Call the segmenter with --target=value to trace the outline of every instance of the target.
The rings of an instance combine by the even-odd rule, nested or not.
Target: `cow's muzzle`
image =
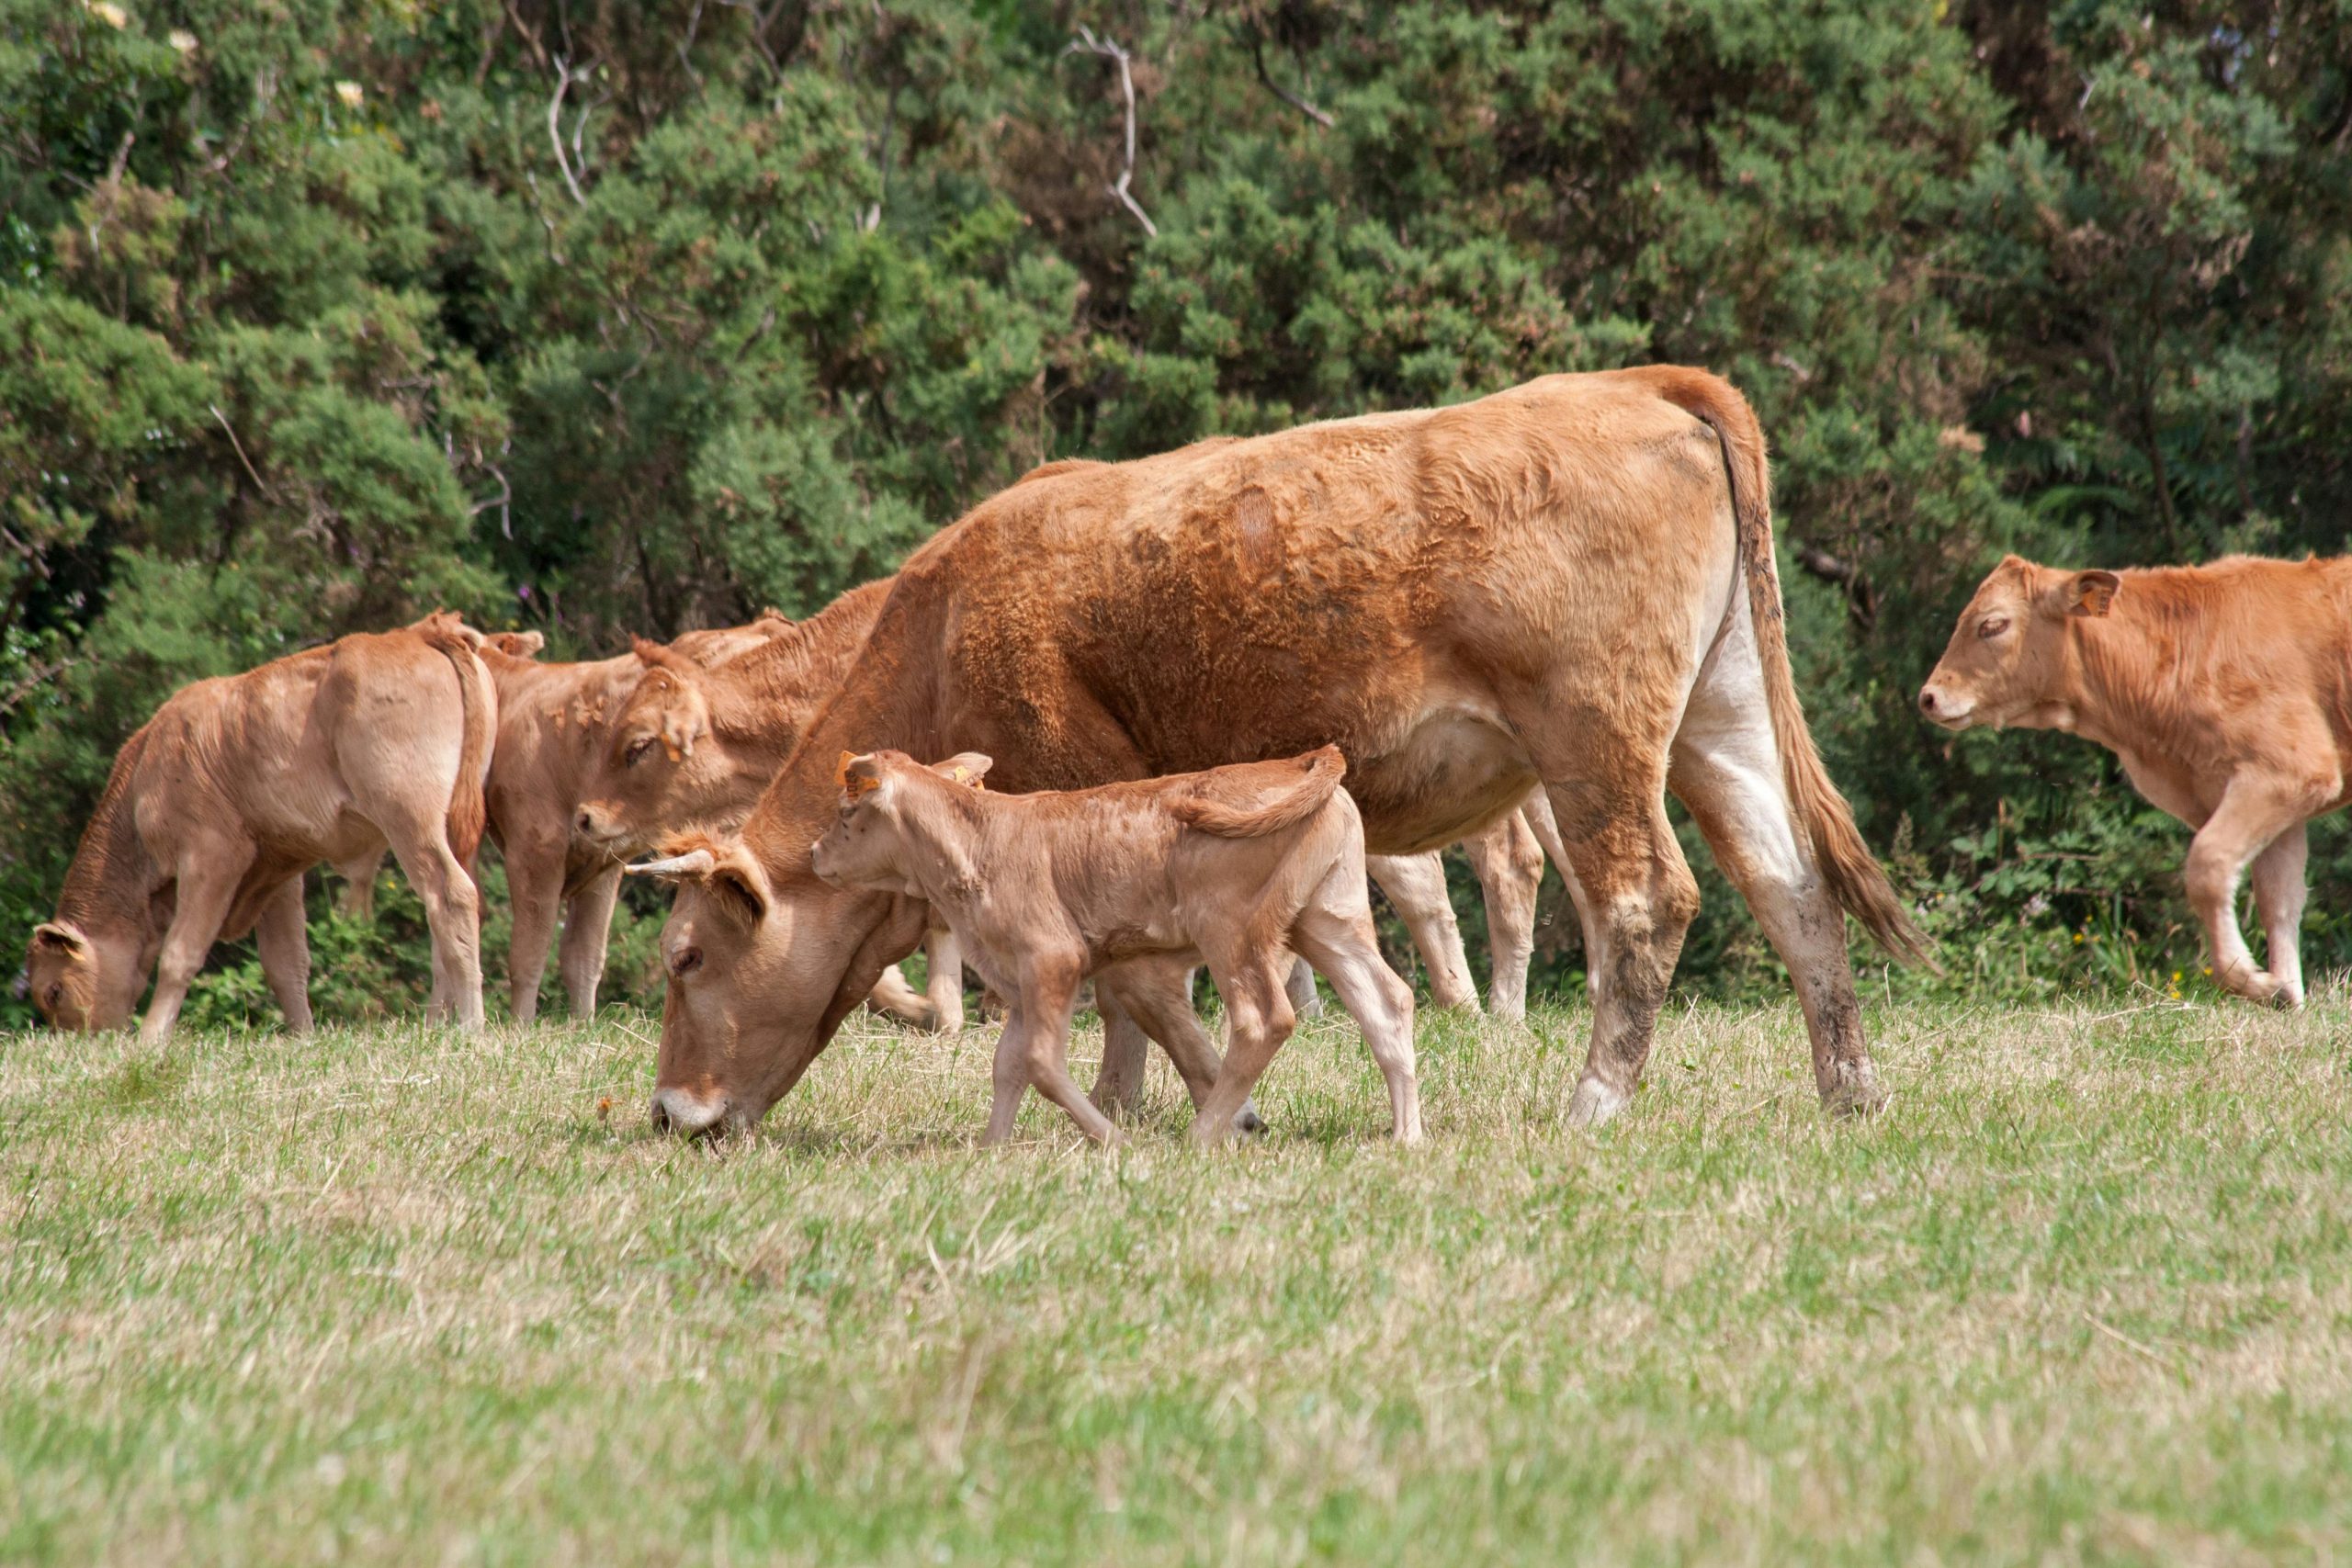
[[[650,1101],[650,1119],[655,1129],[685,1136],[718,1135],[728,1125],[729,1099],[722,1093],[698,1094],[682,1088],[657,1089]]]

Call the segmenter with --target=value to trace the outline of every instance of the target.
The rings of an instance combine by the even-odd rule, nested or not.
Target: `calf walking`
[[[1023,1088],[1032,1083],[1098,1142],[1115,1138],[1115,1128],[1068,1077],[1068,1032],[1080,981],[1129,964],[1198,955],[1224,996],[1231,1025],[1228,1051],[1196,1113],[1193,1135],[1204,1143],[1227,1137],[1254,1085],[1296,1023],[1284,984],[1295,954],[1322,973],[1358,1023],[1388,1084],[1396,1138],[1409,1145],[1421,1138],[1409,992],[1378,953],[1364,881],[1363,825],[1351,798],[1337,787],[1346,765],[1335,746],[1305,756],[1064,793],[998,796],[979,788],[989,760],[970,752],[929,768],[897,751],[842,757],[840,818],[811,849],[811,869],[831,884],[920,897],[956,932],[967,958],[1011,1003],[998,1049],[989,1143],[1009,1138]]]

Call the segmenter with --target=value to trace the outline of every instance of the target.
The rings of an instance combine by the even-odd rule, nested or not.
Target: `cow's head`
[[[793,1086],[839,1020],[862,999],[888,960],[913,949],[926,926],[926,907],[911,899],[862,900],[872,908],[840,908],[845,896],[802,876],[789,896],[779,890],[758,857],[738,841],[698,835],[671,842],[661,859],[628,869],[675,884],[674,902],[660,940],[668,988],[650,1114],[656,1127],[690,1135],[748,1130]]]
[[[978,791],[992,761],[980,753],[964,753],[927,769],[901,752],[887,750],[862,756],[841,752],[837,772],[842,789],[836,819],[810,848],[810,868],[821,880],[839,887],[923,897],[910,857],[915,853],[907,832],[910,816],[923,811],[936,786],[930,774]]]
[[[711,795],[722,786],[727,770],[712,733],[705,670],[666,648],[639,639],[634,649],[646,669],[606,731],[606,742],[582,790],[582,801],[574,826],[579,837],[612,853],[627,853],[707,814]]]
[[[48,1024],[62,1031],[96,1032],[126,1027],[131,1021],[136,1003],[141,964],[135,940],[91,933],[69,920],[40,923],[34,931],[27,962],[28,992]]]
[[[2123,582],[2114,572],[2098,570],[2069,572],[2040,566],[2010,555],[1984,579],[1961,615],[1945,651],[1918,695],[1922,713],[1936,723],[1953,729],[2056,722],[2051,716],[2070,703],[2062,683],[2070,667],[2066,647],[2070,619],[2107,616]]]

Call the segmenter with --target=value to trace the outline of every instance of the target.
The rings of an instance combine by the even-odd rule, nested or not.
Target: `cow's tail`
[[[1337,746],[1327,746],[1301,760],[1306,764],[1300,777],[1283,785],[1274,797],[1252,808],[1237,807],[1199,795],[1177,797],[1170,802],[1170,812],[1185,825],[1223,838],[1251,838],[1274,833],[1306,820],[1328,803],[1345,772],[1344,760]]]
[[[1657,378],[1657,392],[1711,427],[1720,445],[1733,499],[1740,558],[1767,701],[1788,795],[1798,829],[1808,840],[1826,883],[1840,906],[1857,919],[1883,949],[1896,957],[1939,972],[1925,935],[1917,928],[1857,828],[1850,808],[1831,781],[1812,739],[1793,680],[1774,554],[1767,450],[1763,431],[1744,397],[1726,381],[1703,372],[1683,371]]]
[[[470,875],[486,826],[485,778],[496,724],[495,696],[487,670],[475,653],[481,636],[453,615],[443,611],[417,624],[417,629],[427,644],[450,660],[459,685],[463,727],[458,772],[447,812],[447,839],[452,852]]]

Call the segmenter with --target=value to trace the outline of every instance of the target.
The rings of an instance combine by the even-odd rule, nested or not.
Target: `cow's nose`
[[[576,820],[576,827],[582,833],[593,833],[595,824],[592,814],[584,809],[578,814]]]
[[[723,1091],[700,1096],[682,1088],[658,1088],[652,1098],[650,1115],[656,1129],[687,1135],[715,1134],[724,1126],[729,1102]]]
[[[1918,700],[1920,708],[1925,715],[1932,716],[1937,713],[1938,700],[1932,686],[1921,689]]]

